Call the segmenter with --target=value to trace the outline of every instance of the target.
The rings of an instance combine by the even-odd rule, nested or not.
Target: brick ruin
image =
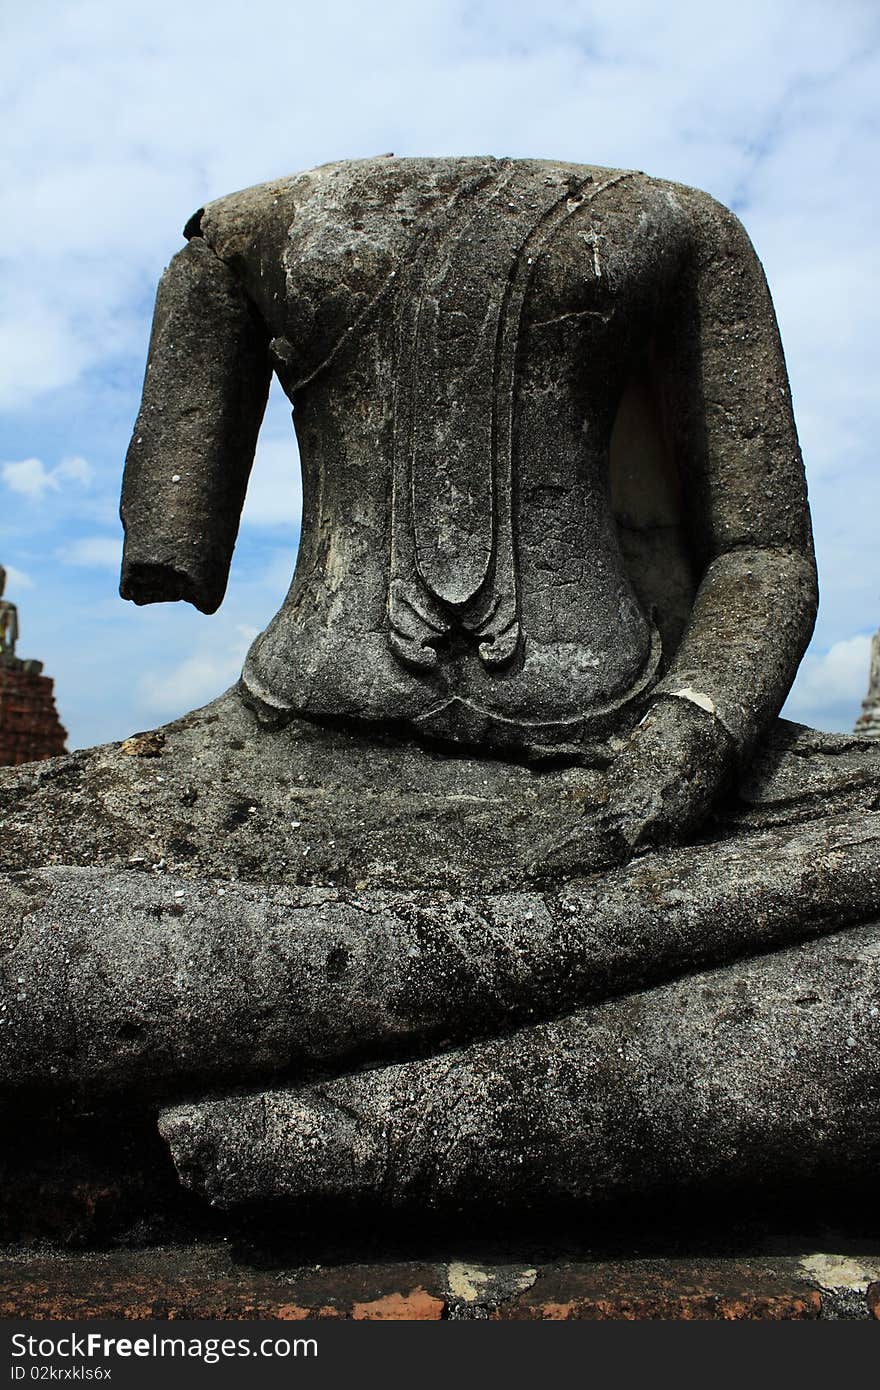
[[[54,700],[52,679],[42,674],[41,663],[30,661],[0,662],[0,766],[14,765],[53,757],[66,751],[66,731],[60,722]]]
[[[17,658],[15,650],[19,634],[17,607],[4,598],[6,570],[0,565],[0,766],[7,766],[45,759],[65,752],[66,731],[60,723],[53,696],[53,681],[42,674],[42,662]]]

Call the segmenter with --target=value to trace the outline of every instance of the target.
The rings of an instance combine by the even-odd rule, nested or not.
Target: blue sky
[[[11,571],[8,593],[22,610],[21,654],[45,661],[73,747],[125,736],[203,703],[235,680],[249,640],[279,606],[292,572],[298,525],[297,459],[287,404],[276,390],[270,401],[225,604],[209,619],[182,605],[137,609],[116,597],[120,535],[116,512],[121,468],[139,397],[155,285],[190,213],[213,196],[332,159],[385,153],[541,156],[632,168],[702,187],[738,210],[765,265],[780,321],[809,478],[822,588],[820,623],[785,713],[822,728],[850,728],[865,691],[870,633],[880,621],[880,473],[876,463],[878,303],[880,8],[873,0],[741,0],[733,6],[617,0],[546,0],[546,4],[264,0],[196,6],[152,0],[32,0],[4,16],[2,319],[0,326],[0,559]]]

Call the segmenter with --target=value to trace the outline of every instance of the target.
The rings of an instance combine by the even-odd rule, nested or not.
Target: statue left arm
[[[642,844],[674,838],[696,827],[709,811],[727,777],[744,761],[782,706],[812,632],[817,604],[817,582],[805,480],[779,332],[762,267],[739,221],[705,194],[690,193],[696,238],[694,259],[669,327],[670,406],[692,540],[702,575],[688,628],[647,714],[610,770],[605,825],[617,845],[618,858]]]

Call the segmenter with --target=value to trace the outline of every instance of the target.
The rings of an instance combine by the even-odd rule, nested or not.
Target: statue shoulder
[[[191,216],[185,225],[183,234],[188,240],[202,236],[217,254],[227,261],[243,257],[259,243],[275,239],[277,251],[282,251],[288,231],[298,215],[317,204],[320,212],[351,202],[352,190],[373,183],[373,169],[387,169],[390,164],[413,164],[418,161],[392,161],[389,156],[378,159],[336,161],[248,187],[208,202]]]
[[[277,240],[279,251],[283,246],[284,238],[298,208],[308,196],[307,176],[295,175],[248,187],[209,202],[195,212],[184,225],[183,234],[188,241],[201,237],[222,260],[229,262],[242,261],[268,239]]]
[[[696,247],[709,254],[736,254],[751,258],[756,256],[749,234],[736,212],[711,194],[702,189],[668,180],[651,179],[643,175],[642,179],[663,195],[668,203],[677,209],[690,232]]]

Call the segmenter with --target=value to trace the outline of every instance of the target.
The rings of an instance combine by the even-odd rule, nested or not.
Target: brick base
[[[453,1320],[480,1318],[494,1320],[802,1320],[879,1317],[880,1284],[868,1283],[877,1260],[865,1260],[865,1271],[850,1257],[829,1256],[692,1259],[650,1259],[526,1264],[431,1261],[399,1261],[300,1266],[253,1267],[235,1256],[229,1246],[208,1243],[137,1250],[0,1257],[0,1319],[252,1319]]]
[[[0,766],[15,765],[49,758],[65,752],[66,732],[60,722],[53,697],[53,682],[50,678],[27,670],[24,666],[0,666]]]

